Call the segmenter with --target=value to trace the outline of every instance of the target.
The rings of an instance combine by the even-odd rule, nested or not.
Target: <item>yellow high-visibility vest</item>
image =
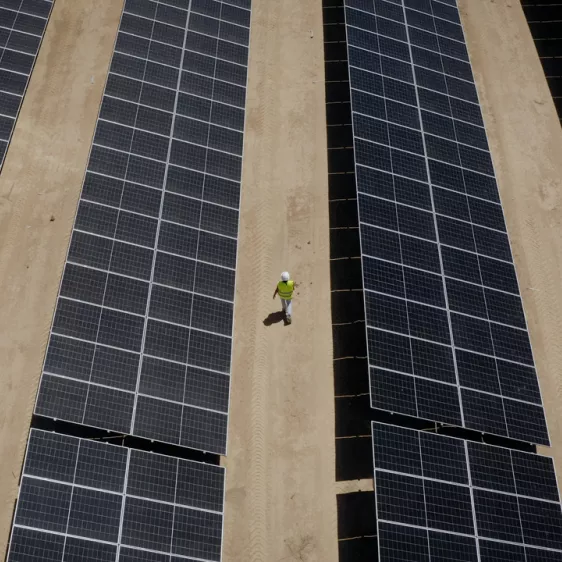
[[[290,280],[286,282],[283,281],[279,281],[277,287],[279,295],[281,299],[288,300],[292,299],[293,292],[294,288],[294,280]]]

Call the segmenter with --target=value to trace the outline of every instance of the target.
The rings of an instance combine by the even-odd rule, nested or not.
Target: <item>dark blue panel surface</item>
[[[538,455],[412,429],[374,422],[372,426],[374,470],[380,562],[400,560],[440,560],[502,562],[524,562],[526,548],[534,561],[559,560],[562,555],[562,514],[552,459]]]
[[[152,549],[150,560],[161,559],[169,560],[171,555],[189,554],[214,562],[220,560],[224,495],[224,471],[222,467],[137,450],[102,442],[61,435],[33,429],[30,435],[27,455],[17,503],[7,561],[107,562],[118,560],[144,560],[145,549]],[[172,527],[176,539],[172,541]]]
[[[98,120],[53,325],[36,411],[41,415],[217,453],[225,454],[236,262],[250,16],[249,1],[171,0],[126,0]],[[365,143],[365,161],[376,166],[378,144]],[[357,91],[369,108],[371,95]],[[15,112],[8,97],[1,106]],[[39,5],[46,0],[24,0]]]
[[[380,295],[365,295],[370,377],[382,377],[380,384],[372,380],[371,406],[492,433],[544,444],[549,443],[533,363],[533,359],[492,163],[456,3],[431,0],[379,0],[359,6],[354,2],[344,1],[350,84],[364,286]],[[390,386],[386,370],[422,377],[407,384],[405,380]],[[412,388],[398,399],[397,388]],[[434,345],[421,354],[417,350]]]

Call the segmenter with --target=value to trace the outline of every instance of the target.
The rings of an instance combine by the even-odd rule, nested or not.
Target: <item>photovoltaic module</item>
[[[39,561],[46,562],[137,562],[186,561],[193,560],[219,561],[221,552],[224,491],[224,468],[84,439],[32,429],[30,436],[7,562]]]
[[[250,17],[249,0],[219,2],[212,0],[126,0],[94,137],[61,286],[35,410],[39,415],[221,454],[226,451],[234,293]]]
[[[66,260],[35,407],[35,422],[53,425],[60,433],[31,429],[14,519],[7,561],[12,562],[143,562],[220,561],[223,523],[224,468],[178,457],[178,449],[169,449],[171,456],[145,451],[154,441],[217,454],[226,453],[234,296],[250,16],[250,0],[125,0]],[[6,50],[0,60],[0,72],[15,38],[19,37],[26,10],[43,5],[44,0],[0,0],[0,14],[15,12]],[[92,427],[142,438],[137,447],[119,446],[63,433],[103,435]],[[72,430],[52,421],[73,422]]]
[[[548,444],[548,434],[519,290],[492,162],[458,10],[454,0],[344,0],[364,290],[372,407],[535,443]]]
[[[373,437],[377,518],[380,562],[400,561],[427,562],[434,560],[453,560],[461,562],[553,562],[562,560],[562,514],[552,458],[384,424],[373,423]]]
[[[1,0],[0,5],[0,170],[2,167],[6,152],[11,139],[15,124],[46,27],[52,8],[53,0]]]

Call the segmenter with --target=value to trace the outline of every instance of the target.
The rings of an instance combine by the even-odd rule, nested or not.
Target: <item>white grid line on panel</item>
[[[475,542],[478,561],[480,561],[481,557],[480,552],[479,535],[475,505],[473,489],[471,469],[469,460],[468,451],[468,443],[466,440],[464,443],[464,448],[465,460],[467,469],[468,483],[471,502],[471,507],[473,522],[474,530],[474,534],[476,538]]]
[[[504,492],[498,489],[473,486],[472,482],[470,460],[468,449],[468,444],[472,442],[465,439],[443,435],[443,439],[451,439],[462,443],[468,478],[468,485],[448,480],[442,480],[425,476],[423,472],[423,460],[420,437],[424,433],[434,433],[430,431],[416,430],[379,422],[371,422],[371,432],[375,488],[377,490],[377,473],[396,474],[410,478],[440,482],[463,488],[469,488],[470,492],[474,529],[474,534],[470,534],[454,531],[439,529],[434,527],[412,524],[408,524],[379,517],[377,500],[376,505],[377,521],[404,528],[413,528],[440,533],[474,538],[478,557],[480,557],[479,540],[484,540],[500,544],[523,546],[537,550],[562,553],[562,550],[527,543],[523,535],[521,542],[516,542],[480,536],[478,531],[473,490],[489,491],[498,494],[512,497],[529,499],[552,505],[559,505],[559,501],[551,500],[514,493]],[[419,449],[422,472],[421,476],[416,474],[377,467],[377,461],[375,453],[375,428],[378,426],[390,427],[416,434],[418,438]],[[497,449],[508,451],[512,457],[513,450],[506,447],[491,445],[486,443],[474,442],[492,449]],[[516,451],[520,454],[528,455],[530,457],[537,457],[537,454],[520,451]],[[511,468],[515,468],[511,459]],[[521,530],[523,528],[520,518]],[[519,518],[521,513],[519,509]]]
[[[21,33],[27,35],[40,38],[43,36],[21,30],[15,30],[6,26],[2,25],[0,25],[1,30],[2,29],[6,29],[12,31],[16,31],[17,33]]]
[[[113,546],[117,544],[107,541],[96,539],[70,534],[65,535],[64,533],[18,524],[14,524],[13,528],[18,528],[33,531],[35,531],[49,535],[64,536],[81,540],[88,542],[104,544]],[[128,545],[119,545],[132,550],[162,555],[163,554],[170,556],[170,553],[164,553],[161,551]],[[174,558],[178,558],[189,562],[193,561],[198,562],[212,562],[211,560],[191,557],[188,558],[179,554],[173,554]]]
[[[181,66],[177,67],[169,64],[163,63],[150,59],[146,57],[143,57],[126,52],[120,51],[116,49],[115,52],[138,60],[141,60],[176,70],[183,70],[183,61]],[[247,68],[247,65],[242,64],[218,57],[211,57],[223,61],[240,67]],[[182,49],[182,55],[186,52],[192,52],[200,55],[209,56],[197,51],[192,51],[188,49]],[[244,46],[228,41],[223,41],[231,44],[239,46]],[[204,35],[194,32],[190,31],[190,33],[197,35]],[[216,39],[215,37],[205,35],[206,37],[210,37]],[[145,40],[147,38],[141,37]],[[168,43],[164,45],[169,46]],[[181,71],[180,74],[181,77]]]
[[[94,142],[91,146],[96,146],[110,151],[128,155],[129,156],[133,155],[138,156],[147,160],[160,163],[165,163],[164,161],[130,152],[107,146]],[[222,150],[213,148],[208,146],[209,145],[205,146],[195,143],[184,141],[180,139],[172,138],[177,142],[185,144],[189,144],[218,152],[229,155],[234,156],[240,159],[240,155],[239,155]]]
[[[468,147],[483,153],[490,154],[490,151],[482,148],[445,137],[431,133],[424,133],[429,137],[438,138],[449,142],[455,144]],[[394,126],[409,130],[411,131],[420,132],[420,130],[395,122],[377,118],[357,111],[354,111],[351,113],[365,117],[373,120],[391,124]],[[439,114],[425,109],[423,111],[444,117],[448,118],[454,123],[455,119],[443,114]],[[350,88],[356,91],[360,91],[369,95],[380,98],[381,96],[360,90],[356,88]],[[408,104],[405,104],[397,100],[393,100],[392,98],[383,98],[388,99],[396,103],[400,103],[409,107],[415,107]],[[369,139],[358,136],[358,138],[362,138],[363,140],[377,144],[384,144],[382,143],[378,143]],[[392,146],[392,148],[396,148],[398,150],[402,150],[392,145],[384,145],[387,146]],[[458,167],[456,164],[450,163],[451,166]],[[477,125],[473,126],[483,129],[484,128]],[[404,152],[412,152],[403,150]],[[420,154],[418,153],[411,153],[413,154]],[[448,97],[454,97],[452,96],[447,96]],[[464,123],[468,122],[462,121]],[[444,162],[448,164],[448,162]]]
[[[48,15],[47,17],[41,16],[40,15],[28,12],[22,10],[21,7],[19,9],[15,10],[6,6],[2,6],[2,8],[6,10],[6,11],[13,12],[17,14],[22,14],[30,16],[39,19],[43,20],[46,22],[48,19]]]
[[[196,405],[186,402],[179,401],[139,392],[138,395],[162,402],[175,404],[192,408],[224,415],[228,415],[228,413],[223,411]],[[70,380],[84,383],[95,387],[116,390],[122,393],[130,395],[134,395],[135,391],[126,390],[122,388],[101,383],[93,382],[88,382],[68,376],[49,372],[47,369],[43,373],[56,378],[66,380]],[[190,366],[183,363],[175,362],[173,363],[185,366]],[[218,373],[225,376],[230,376],[228,373]],[[37,478],[45,480],[52,480],[47,478],[42,478],[33,476]],[[84,486],[81,485],[77,487],[91,488],[88,486]],[[146,357],[154,357],[147,354]],[[114,350],[119,348],[110,348]],[[112,493],[119,494],[116,492],[110,492]],[[198,369],[200,367],[193,367]]]
[[[200,35],[235,45],[239,46],[248,47],[243,43],[237,43],[237,42],[221,38],[217,36],[207,34],[200,31],[192,31],[188,31],[197,35]],[[120,30],[119,32],[129,36],[136,37],[140,39],[147,39],[147,37],[140,35],[127,31]],[[179,48],[177,46],[157,40],[151,40],[154,42],[163,45]],[[242,26],[238,24],[234,24],[230,22],[225,22],[231,24],[244,29],[249,29],[248,27]],[[173,24],[165,24],[176,28],[177,29],[182,29],[181,27],[173,26]],[[222,21],[215,18],[209,18],[218,21]],[[171,66],[165,64],[163,66]],[[135,58],[141,58],[140,56]],[[150,59],[153,62],[157,62]],[[121,53],[124,54],[129,54],[127,53]],[[241,64],[239,63],[233,63],[236,64]],[[129,15],[134,15],[133,13]],[[208,15],[204,17],[209,17]],[[120,50],[116,52],[121,52]],[[227,62],[232,62],[231,60]],[[178,68],[177,66],[173,68]]]
[[[547,504],[559,505],[560,501],[549,500],[540,498],[502,491],[496,489],[477,486],[473,486],[471,483],[467,484],[440,479],[423,475],[420,475],[383,468],[375,468],[376,472],[379,472],[404,476],[418,480],[425,480],[457,486],[461,488],[471,488],[483,491],[490,491],[502,495],[513,497],[520,497],[537,501]],[[468,469],[470,466],[467,461]],[[465,440],[465,444],[469,443]],[[422,467],[422,473],[423,471],[423,465]]]
[[[132,280],[144,280],[141,278],[107,270],[93,266],[78,263],[69,260],[67,263],[83,268],[101,272]],[[232,303],[235,301],[201,293],[197,291],[192,293],[192,292],[186,289],[164,284],[159,282],[153,282],[157,286],[171,288],[179,292],[188,293],[223,302]],[[69,297],[69,300],[75,300],[79,302],[84,302],[88,304],[96,304]],[[193,258],[185,258],[186,260],[193,261],[197,261]],[[208,262],[200,262],[204,264]],[[110,309],[112,307],[104,307]],[[113,310],[121,310],[113,308]],[[136,314],[131,312],[130,314]]]
[[[501,392],[502,386],[497,367],[496,350],[496,346],[490,325],[488,327],[488,331],[494,356],[494,362],[496,366],[496,378]],[[470,221],[466,222],[470,225],[474,247],[477,248],[474,226],[472,219],[472,213],[469,205],[467,204]],[[504,401],[501,401],[503,414],[507,432],[509,435],[509,430],[507,426],[507,418]],[[484,297],[484,305],[486,312],[487,319],[490,320],[489,308],[487,299]],[[481,275],[480,257],[477,253],[476,257],[478,264],[480,281],[484,283]],[[453,130],[455,135],[455,139],[457,139],[457,127],[453,120]],[[447,96],[449,93],[449,88],[447,83],[445,81],[445,87],[447,91]],[[505,232],[507,238],[511,253],[511,246],[507,232]],[[451,108],[451,104],[450,99],[446,99],[450,110]],[[457,152],[460,161],[460,151],[457,145]],[[444,72],[442,60],[441,61],[441,67]],[[488,140],[485,128],[484,131],[486,135],[486,140]],[[432,9],[432,16],[433,14],[433,7]],[[523,330],[527,331],[526,328]]]
[[[444,531],[444,530],[431,527],[422,526],[411,524],[405,524],[385,519],[380,519],[380,522],[395,526],[419,529],[438,533],[471,538],[475,538],[475,535],[471,535],[454,531]],[[551,552],[562,553],[562,551],[546,547],[532,545],[528,545],[525,543],[519,543],[486,537],[479,537],[479,539],[494,542],[500,544],[519,546],[525,546],[529,548]]]
[[[66,301],[77,302],[91,306],[101,310],[110,310],[122,313],[123,314],[138,317],[150,319],[166,324],[181,327],[185,327],[198,332],[221,336],[232,340],[232,336],[222,334],[194,327],[188,325],[152,317],[151,317],[149,312],[142,314],[125,311],[118,309],[85,301],[79,299],[63,296],[58,298]],[[66,335],[54,331],[52,332],[58,335]],[[90,342],[94,344],[98,342]]]
[[[124,518],[126,502],[126,494],[128,482],[130,461],[131,449],[128,449],[126,459],[126,465],[122,491],[121,493],[122,497],[118,535],[115,562],[119,562],[120,549],[121,547],[122,533]]]
[[[348,27],[362,31],[373,35],[385,37],[405,45],[409,44],[407,42],[390,35],[387,35],[381,31],[376,33],[367,29],[354,26],[350,24]],[[468,63],[465,59],[461,59],[457,57],[433,50],[423,46],[413,44],[416,48],[444,56],[451,59],[468,64]],[[448,39],[450,38],[439,35],[426,30],[420,30],[427,33]],[[376,17],[382,19],[395,22],[395,21],[385,17],[377,15]],[[395,58],[382,53],[378,53],[384,56],[389,56],[389,58]],[[461,42],[453,39],[453,40],[460,44],[465,44]],[[410,25],[408,26],[417,29],[415,26]],[[366,13],[360,10],[356,10],[362,13]],[[356,47],[356,44],[351,46]],[[347,9],[353,9],[352,7]],[[368,14],[372,16],[374,14]]]
[[[141,82],[152,85],[171,91],[177,91],[172,88],[155,83],[149,81],[131,77],[114,71],[110,71],[109,74],[110,74],[124,78],[137,82]],[[212,78],[213,80],[217,80],[219,82],[236,86],[243,88],[243,87],[236,83],[225,80],[218,79]],[[191,71],[187,70],[179,69],[181,72],[185,72],[189,73],[206,78],[212,79],[206,75]],[[192,53],[198,54],[202,54],[194,52]],[[242,64],[237,66],[243,66]],[[188,52],[193,52],[191,51],[185,51]],[[196,96],[199,97],[204,97],[202,96]],[[224,61],[227,62],[231,61]]]
[[[452,309],[449,309],[445,306],[440,306],[423,302],[409,298],[394,295],[371,289],[364,289],[365,292],[382,295],[388,298],[406,302],[406,303],[410,302],[416,304],[438,310],[449,310],[453,313],[462,316],[484,321],[493,324],[508,327],[523,332],[529,332],[526,328],[504,323],[489,319],[489,317],[483,317],[470,314]],[[448,276],[439,276],[443,278]],[[374,328],[376,326],[369,326]]]
[[[170,138],[170,135],[155,132],[148,129],[144,129],[140,127],[134,126],[129,125],[115,121],[110,120],[106,118],[100,118],[99,121],[104,122],[115,124],[132,130],[137,130],[145,132],[158,136],[162,138]],[[236,132],[240,133],[240,130],[213,123],[207,120],[202,119],[190,116],[184,116],[187,118],[199,122],[211,125],[218,128]],[[172,115],[167,112],[169,116]],[[233,105],[228,107],[234,107]],[[450,140],[449,138],[444,140]],[[204,97],[200,99],[205,99]],[[141,103],[137,105],[142,105]],[[153,107],[149,109],[154,109]],[[179,138],[175,140],[180,140]],[[470,144],[466,146],[471,146]],[[471,148],[476,148],[475,146]]]
[[[375,225],[361,221],[359,221],[359,225],[363,224],[372,228],[376,228],[382,230],[395,233],[404,236],[432,243],[438,246],[446,247],[458,250],[475,255],[480,255],[486,258],[491,259],[496,261],[513,265],[513,261],[504,260],[473,251],[462,248],[457,248],[457,247],[427,239],[414,235],[395,231],[388,228]],[[371,256],[368,254],[363,254],[376,259],[380,259],[375,256]],[[385,261],[396,263],[386,259]],[[504,231],[502,234],[507,235]],[[434,216],[438,216],[436,212]]]
[[[405,207],[417,210],[427,214],[432,214],[432,212],[424,208],[419,207],[409,204],[379,196],[364,192],[358,190],[358,192],[365,196],[370,198],[382,200],[387,201],[394,204],[399,207]],[[475,225],[481,228],[495,232],[507,235],[507,231],[497,229],[471,221],[448,215],[436,211],[435,215],[440,216],[454,220],[462,223],[471,225]],[[465,196],[465,194],[461,192],[454,191],[454,190],[447,189],[447,191],[456,193],[461,196]],[[411,235],[412,237],[416,237],[415,235]],[[371,224],[369,223],[363,223],[366,224]],[[371,225],[374,226],[379,226],[377,225]],[[368,166],[364,166],[368,168]],[[487,202],[487,200],[483,200]]]
[[[124,182],[128,184],[136,185],[158,191],[162,193],[164,191],[159,188],[137,182],[133,182],[120,178],[106,174],[89,170],[87,170],[87,173],[94,175],[113,179]],[[169,192],[175,195],[200,201],[217,206],[239,211],[241,207],[233,207],[194,197],[174,192]],[[213,174],[204,174],[207,176],[227,180],[239,186],[239,182]],[[177,168],[194,171],[203,174],[202,172],[181,166],[173,165],[177,167]],[[80,200],[90,201],[81,196]],[[90,202],[95,203],[95,200]]]
[[[410,53],[411,61],[405,61],[401,59],[394,57],[390,55],[384,54],[377,51],[372,51],[363,47],[356,45],[349,45],[349,47],[363,51],[373,54],[373,53],[385,58],[392,60],[397,61],[403,64],[410,64],[414,68],[421,68],[437,73],[439,72],[431,68],[414,63]],[[443,75],[460,81],[465,83],[474,85],[474,81],[463,78],[446,73],[442,73]],[[463,63],[470,64],[467,62],[460,59],[453,59]],[[397,79],[398,80],[409,84],[413,84],[413,82],[408,82],[403,80]],[[448,56],[441,53],[438,54],[441,56]],[[424,49],[429,52],[434,52],[427,49]],[[415,45],[413,45],[417,48],[422,48]],[[371,71],[366,71],[376,74],[378,74]],[[411,48],[411,43],[408,43],[410,46]],[[447,57],[452,59],[454,57]],[[414,27],[412,26],[406,26],[409,27]],[[360,30],[363,31],[368,31],[366,30]],[[466,99],[462,101],[467,101]],[[474,103],[473,101],[469,103]]]
[[[125,101],[131,103],[172,116],[172,112],[159,108],[144,104],[140,102],[133,102],[130,100],[125,98],[121,98],[113,94],[104,93],[104,97]],[[224,102],[214,101],[215,104],[231,107],[244,111],[243,108]],[[185,95],[187,95],[201,99],[213,101],[204,96],[192,93],[190,93]],[[110,74],[137,81],[139,80],[113,72]],[[171,91],[176,91],[163,85],[158,85],[159,88]],[[225,81],[222,81],[223,83],[242,87],[237,84]],[[199,76],[210,78],[210,77],[204,75],[193,73]],[[150,81],[145,83],[150,84]],[[190,70],[185,72],[191,72]]]
[[[419,157],[429,161],[430,160],[437,162],[439,162],[458,169],[465,170],[472,173],[476,173],[486,177],[495,179],[495,176],[491,175],[460,165],[455,164],[434,158],[427,157],[427,154],[423,155],[413,152],[400,149],[393,146],[383,144],[372,140],[366,139],[362,139],[363,141],[380,146],[390,147],[394,150],[404,153]],[[426,133],[423,132],[423,124],[422,126],[422,130],[420,130],[423,136],[423,141],[425,146],[425,139]],[[373,169],[378,169],[364,164],[360,164],[361,166]],[[461,144],[454,141],[452,140],[452,144]],[[487,152],[480,149],[476,149],[482,152]],[[469,147],[474,149],[477,147]],[[426,136],[432,136],[431,134]],[[357,136],[356,138],[362,138]],[[396,123],[391,123],[394,125]]]
[[[115,240],[114,238],[80,229],[74,229],[73,232],[78,232],[105,239],[111,240]],[[146,246],[129,242],[128,241],[118,240],[121,243],[136,247],[142,248],[146,248],[154,250],[154,247]],[[194,258],[187,258],[186,256],[172,252],[158,249],[158,252],[164,253],[170,255],[181,257],[187,259],[195,260]],[[235,269],[229,267],[216,264],[202,260],[196,260],[206,264],[211,265],[232,271]],[[72,262],[78,265],[83,265],[76,262]]]

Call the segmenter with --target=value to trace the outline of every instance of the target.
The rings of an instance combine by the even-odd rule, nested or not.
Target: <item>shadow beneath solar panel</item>
[[[372,478],[372,456],[369,435],[370,431],[369,420],[370,416],[365,323],[359,237],[350,105],[350,100],[343,4],[342,0],[323,0],[328,154],[331,284],[331,293],[336,424],[336,481]]]
[[[337,495],[338,532],[339,546],[339,562],[359,562],[363,560],[374,562],[378,561],[378,548],[376,534],[376,512],[373,492],[356,492]]]
[[[560,36],[560,20],[562,20],[562,3],[532,0],[522,0],[521,4],[533,38],[559,117],[562,122],[562,40]]]
[[[31,428],[39,429],[96,441],[104,441],[116,445],[120,445],[129,448],[158,453],[164,455],[216,465],[220,464],[220,455],[200,451],[133,436],[121,434],[74,423],[48,418],[33,414]]]
[[[348,76],[342,2],[338,0],[324,0],[324,25],[329,186],[330,247],[332,332],[334,358],[336,478],[337,482],[370,479],[373,475],[372,449],[370,433],[370,419],[372,412],[370,408],[364,307],[353,149]],[[372,491],[337,495],[339,556],[340,562],[376,561],[378,548],[376,537],[375,498]]]
[[[284,322],[285,325],[287,325],[286,321],[285,323],[285,316],[284,312],[280,311],[270,313],[263,321],[263,324],[267,327],[280,322]]]
[[[376,536],[374,537],[364,537],[339,541],[339,562],[358,562],[363,561],[376,562],[379,560],[378,555],[378,541]]]

